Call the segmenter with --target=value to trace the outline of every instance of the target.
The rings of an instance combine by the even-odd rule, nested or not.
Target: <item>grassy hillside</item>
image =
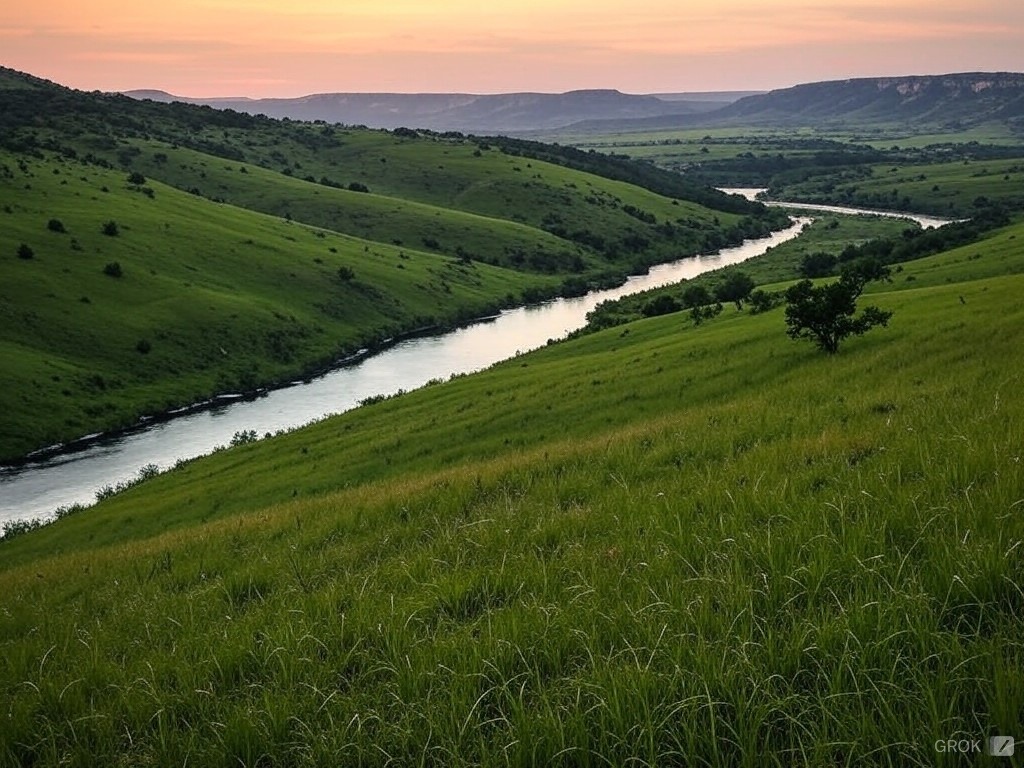
[[[425,135],[287,122],[182,104],[169,105],[74,91],[0,67],[0,277],[4,391],[0,403],[9,413],[0,432],[0,460],[9,460],[52,443],[131,424],[141,416],[227,392],[247,391],[324,366],[347,352],[408,330],[462,321],[497,308],[616,282],[657,262],[722,247],[782,225],[786,215],[694,185],[664,171],[601,156],[581,161],[567,150],[539,146],[521,142],[506,151],[459,135]],[[118,235],[101,234],[107,221],[118,224]]]
[[[897,162],[864,166],[830,178],[822,177],[802,181],[798,178],[780,178],[768,194],[810,202],[833,201],[857,206],[916,211],[941,215],[970,215],[991,204],[999,204],[1009,211],[1019,210],[1024,204],[1024,149],[1015,158],[992,160],[962,160],[932,163],[901,164]]]
[[[904,280],[872,295],[894,320],[828,358],[785,338],[780,310],[753,316],[732,311],[694,330],[672,314],[557,344],[470,376],[355,411],[298,432],[202,459],[32,534],[0,543],[0,688],[9,710],[0,723],[0,754],[11,764],[444,764],[954,765],[931,746],[939,739],[1012,733],[1024,718],[1024,520],[1024,467],[1020,460],[1024,228],[1019,224],[978,245],[905,265]]]
[[[408,248],[367,241],[204,200],[151,180],[140,186],[126,182],[126,175],[71,160],[35,160],[0,153],[0,344],[6,364],[0,370],[0,457],[9,458],[50,443],[133,422],[138,416],[197,401],[215,392],[241,392],[313,368],[408,329],[468,319],[521,300],[523,292],[552,290],[560,280]],[[103,234],[106,223],[115,222],[117,235]],[[24,244],[32,258],[18,257]]]
[[[336,209],[361,204],[348,197],[310,207],[307,200],[291,210],[295,188],[281,176],[301,178],[329,188],[353,186],[386,196],[513,221],[554,232],[567,247],[582,246],[613,264],[620,273],[629,266],[699,249],[708,233],[733,241],[778,222],[777,215],[759,205],[739,202],[666,171],[601,156],[579,159],[573,149],[497,139],[499,146],[457,134],[421,134],[405,128],[390,132],[273,120],[179,103],[163,104],[77,92],[3,69],[0,73],[0,99],[5,107],[3,143],[13,151],[53,150],[144,173],[184,189],[256,209],[367,237],[359,212],[339,213]],[[387,243],[410,234],[414,243],[435,239],[450,256],[458,244],[438,237],[425,219],[415,227],[387,237]],[[254,179],[240,178],[239,164],[257,165],[277,173]],[[179,154],[182,147],[206,155]]]
[[[631,185],[537,161],[523,160],[492,150],[482,153],[472,143],[394,137],[380,133],[364,132],[356,137],[357,151],[336,161],[319,160],[328,175],[296,177],[253,165],[230,162],[200,152],[147,142],[127,165],[173,185],[213,199],[374,240],[424,249],[532,271],[586,274],[598,271],[618,273],[712,246],[729,229],[740,224],[742,216],[668,198]],[[372,194],[330,187],[343,172],[352,176]]]

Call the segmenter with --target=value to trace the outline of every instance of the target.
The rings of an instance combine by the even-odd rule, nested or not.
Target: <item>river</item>
[[[916,222],[923,228],[940,227],[951,222],[951,220],[927,215],[893,211],[875,210],[851,207],[797,202],[762,200],[766,206],[784,208],[802,211],[836,213],[850,215],[869,215],[902,219]],[[768,191],[763,188],[724,188],[720,191],[743,196],[750,200],[756,200],[759,194]]]
[[[798,235],[807,218],[798,218],[792,227],[713,255],[690,257],[651,268],[648,274],[630,277],[622,286],[577,298],[552,300],[543,304],[504,311],[492,319],[438,335],[405,340],[355,364],[345,365],[308,382],[296,382],[253,400],[237,401],[152,424],[141,430],[97,440],[79,449],[18,466],[0,468],[0,522],[50,517],[59,506],[93,503],[97,490],[135,478],[140,468],[151,464],[165,470],[181,459],[196,457],[228,443],[238,431],[254,430],[258,435],[295,428],[325,416],[351,410],[365,398],[415,389],[434,379],[481,370],[521,352],[530,351],[585,325],[586,314],[601,302],[694,277],[704,272],[750,259]],[[939,226],[946,221],[900,213],[927,226]],[[845,213],[847,209],[818,206],[814,209]],[[761,190],[726,190],[751,196]]]

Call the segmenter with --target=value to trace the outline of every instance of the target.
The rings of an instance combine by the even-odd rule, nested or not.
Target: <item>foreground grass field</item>
[[[972,248],[904,265],[906,279],[872,294],[872,302],[896,312],[890,327],[853,341],[832,359],[785,338],[780,309],[756,316],[730,312],[694,330],[677,314],[646,320],[543,349],[489,370],[340,416],[301,431],[199,460],[47,528],[0,544],[0,758],[12,765],[799,765],[954,765],[956,758],[934,752],[935,740],[1016,733],[1024,719],[1024,468],[1022,464],[1024,259],[1016,227]]]

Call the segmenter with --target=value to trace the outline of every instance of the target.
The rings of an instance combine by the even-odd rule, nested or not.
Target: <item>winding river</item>
[[[619,288],[595,291],[581,298],[557,299],[538,305],[504,311],[494,318],[443,334],[405,340],[357,363],[341,367],[308,382],[297,382],[253,400],[238,401],[159,422],[141,430],[97,440],[81,448],[15,467],[0,467],[0,522],[50,517],[58,506],[93,503],[98,489],[134,478],[142,466],[153,464],[165,470],[178,460],[198,456],[229,443],[236,432],[253,429],[258,435],[294,428],[325,416],[350,410],[367,397],[415,389],[434,379],[480,370],[522,352],[530,351],[585,325],[585,315],[601,302],[687,279],[716,268],[744,261],[797,236],[808,218],[797,218],[793,226],[761,239],[749,241],[715,255],[691,257],[653,267],[647,274],[630,278]],[[899,213],[926,226],[940,226],[947,221]],[[814,205],[814,210],[847,213],[850,209]],[[725,190],[751,197],[761,190]],[[851,211],[894,216],[886,212]],[[804,210],[810,206],[791,204]]]

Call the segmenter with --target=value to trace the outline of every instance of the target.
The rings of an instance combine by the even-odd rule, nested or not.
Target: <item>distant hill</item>
[[[470,137],[399,129],[387,131],[278,120],[200,105],[136,100],[120,94],[86,93],[0,67],[0,360],[0,462],[18,459],[30,451],[110,429],[219,395],[246,392],[320,370],[331,362],[409,331],[451,325],[510,306],[615,283],[658,262],[719,249],[783,226],[785,214],[690,181],[678,174],[624,158],[505,137]]]
[[[752,92],[730,92],[653,95],[633,95],[607,89],[574,91],[558,94],[524,92],[492,95],[463,94],[331,93],[284,99],[215,98],[199,99],[177,96],[158,90],[134,90],[124,94],[134,98],[165,102],[179,101],[271,117],[310,121],[323,120],[328,122],[390,129],[401,127],[494,134],[557,128],[587,120],[632,119],[671,115],[698,114],[721,108]]]
[[[805,122],[809,120],[918,121],[941,123],[960,121],[966,124],[1024,117],[1024,73],[965,73],[946,75],[856,79],[806,84],[742,99],[714,113],[715,120],[733,120],[741,122]]]
[[[853,123],[922,123],[942,126],[963,127],[991,121],[1000,121],[1024,125],[1024,73],[961,73],[944,75],[854,79],[813,83],[746,96],[712,111],[666,114],[638,119],[598,120],[583,121],[568,127],[575,132],[643,131],[706,126],[763,125],[806,125],[832,122]]]

